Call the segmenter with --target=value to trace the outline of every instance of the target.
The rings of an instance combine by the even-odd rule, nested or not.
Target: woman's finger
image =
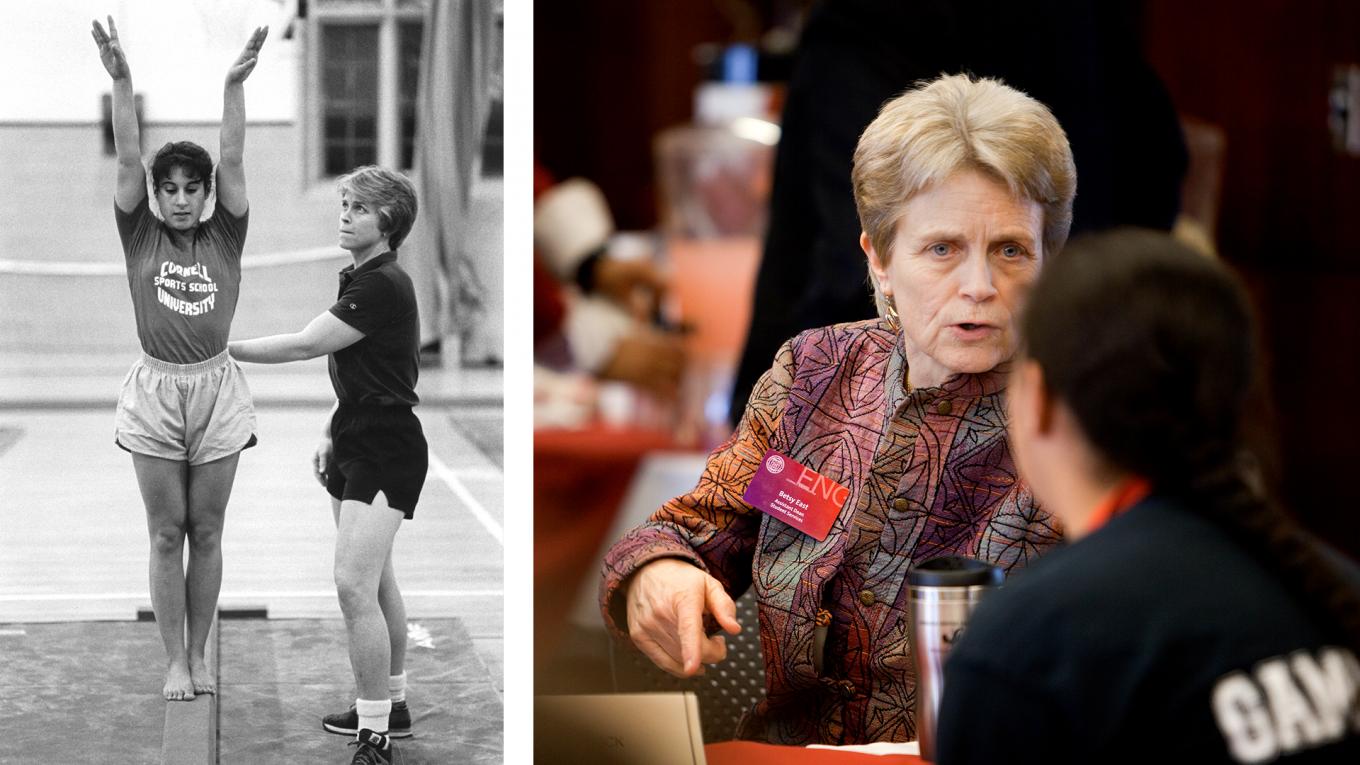
[[[673,616],[657,606],[658,604],[645,599],[638,599],[631,607],[628,620],[631,637],[637,637],[649,640],[674,659],[678,665],[681,661],[681,647]]]
[[[677,635],[680,646],[682,663],[687,675],[692,675],[700,671],[702,664],[703,644],[706,639],[703,623],[703,600],[702,593],[697,594],[691,591],[679,593],[673,600]]]
[[[722,586],[716,579],[710,576],[706,582],[706,600],[707,610],[713,615],[715,620],[722,629],[731,634],[738,634],[741,630],[741,624],[737,621],[735,603]]]
[[[727,655],[727,650],[725,638],[721,635],[715,635],[704,638],[701,648],[701,660],[702,664],[715,664],[724,660]]]
[[[636,647],[659,668],[676,677],[684,678],[690,676],[685,673],[682,665],[675,658],[670,655],[656,642],[652,640],[647,636],[637,636],[633,641]]]

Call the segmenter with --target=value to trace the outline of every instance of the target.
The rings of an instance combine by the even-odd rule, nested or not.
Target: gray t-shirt
[[[115,217],[126,260],[127,275],[133,303],[139,341],[144,352],[158,360],[189,365],[215,356],[225,350],[239,293],[241,261],[249,214],[235,217],[218,203],[211,218],[198,226],[188,249],[176,247],[165,224],[153,216],[145,197],[132,212],[124,212],[115,205]]]

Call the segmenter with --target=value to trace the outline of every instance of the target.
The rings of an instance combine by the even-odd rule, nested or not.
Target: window
[[[377,50],[378,25],[348,25],[332,24],[323,26],[320,46],[322,51],[323,169],[325,175],[340,175],[359,165],[376,163],[378,154],[377,132],[378,112],[378,65],[373,53]]]
[[[373,163],[409,170],[413,163],[416,101],[426,0],[318,0],[309,21],[313,45],[309,45],[309,145],[309,176],[315,178],[333,177],[347,172],[360,165]]]
[[[422,23],[407,21],[400,24],[399,45],[401,60],[399,112],[400,116],[400,147],[401,167],[408,168],[413,166],[415,139],[417,90],[419,77],[423,30]]]

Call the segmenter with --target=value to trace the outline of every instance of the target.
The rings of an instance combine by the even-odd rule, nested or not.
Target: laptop
[[[693,692],[581,695],[544,695],[535,697],[534,718],[534,740],[535,762],[595,765],[706,765],[697,699]]]

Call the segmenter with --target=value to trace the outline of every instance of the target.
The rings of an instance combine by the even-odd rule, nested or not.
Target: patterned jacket
[[[995,562],[1007,570],[1024,565],[1060,541],[1061,530],[1018,479],[1006,437],[1003,397],[1005,370],[956,377],[937,388],[908,390],[905,357],[896,331],[881,319],[805,331],[782,346],[771,369],[760,379],[735,434],[711,454],[695,489],[666,503],[646,524],[626,534],[606,555],[600,596],[607,623],[618,635],[626,635],[622,584],[638,567],[663,556],[685,559],[716,577],[734,597],[755,586],[767,695],[742,721],[739,736],[787,744],[839,744],[914,740],[915,673],[908,643],[908,567],[946,553],[967,555]],[[747,505],[741,498],[769,447],[846,486],[850,493],[825,541],[819,541]]]

